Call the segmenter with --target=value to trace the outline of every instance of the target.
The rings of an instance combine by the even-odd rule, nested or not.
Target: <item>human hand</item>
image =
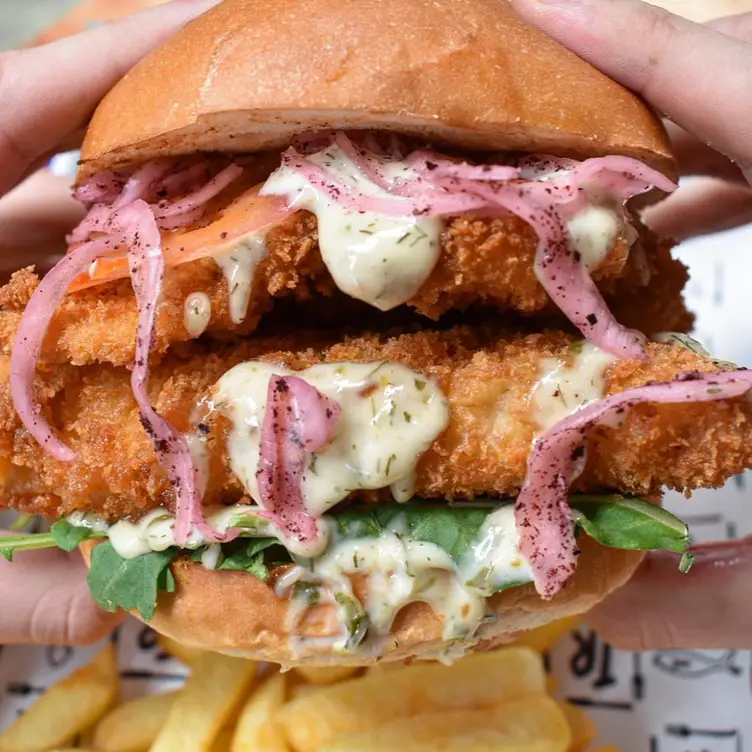
[[[676,556],[663,553],[650,553],[630,582],[588,613],[587,620],[608,643],[618,648],[635,651],[661,649],[752,649],[752,537],[737,541],[695,546],[696,559],[689,574],[680,573]]]
[[[511,0],[516,10],[526,19],[617,80],[638,93],[667,118],[683,175],[710,176],[684,188],[646,214],[645,220],[661,234],[682,238],[752,222],[752,118],[748,117],[752,83],[752,14],[730,17],[702,27],[637,0]],[[611,645],[632,650],[675,648],[752,648],[752,538],[741,541],[697,547],[697,558],[689,576],[679,572],[675,556],[650,553],[632,581],[593,610],[587,618]]]
[[[69,37],[45,46],[0,53],[0,103],[3,107],[3,117],[0,123],[0,196],[11,190],[23,178],[42,166],[57,152],[76,148],[80,144],[86,124],[97,104],[114,83],[146,53],[190,19],[216,4],[219,0],[180,0],[123,19],[84,34]],[[0,200],[0,282],[5,282],[12,271],[32,263],[44,271],[55,261],[54,254],[64,252],[64,235],[81,220],[84,210],[72,197],[68,181],[42,169]]]
[[[666,116],[682,174],[702,177],[682,188],[665,201],[645,212],[644,219],[658,234],[679,240],[752,222],[752,192],[748,184],[752,176],[752,120],[749,116],[749,103],[752,92],[752,13],[729,17],[702,26],[637,0],[511,0],[513,7],[523,17],[620,82],[643,96],[656,110]]]
[[[0,196],[8,192],[56,153],[78,147],[89,117],[102,97],[140,58],[192,18],[217,4],[218,0],[179,0],[44,46],[0,54]],[[79,554],[52,550],[20,552],[12,565],[0,557],[0,601],[4,605],[0,622],[0,644],[19,643],[85,644],[97,641],[111,630],[124,616],[102,612],[92,600],[86,582],[86,568]],[[42,260],[54,239],[59,239],[80,220],[82,209],[71,197],[67,182],[46,172],[38,172],[0,201],[0,272]],[[26,255],[26,249],[38,249],[36,255]]]
[[[65,645],[86,645],[96,642],[108,634],[125,616],[121,613],[107,613],[98,608],[91,597],[86,580],[87,568],[78,552],[66,553],[58,549],[18,552],[11,563],[0,557],[0,602],[4,603],[0,622],[0,644],[31,643]]]

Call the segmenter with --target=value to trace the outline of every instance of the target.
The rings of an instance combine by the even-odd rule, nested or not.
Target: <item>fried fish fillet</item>
[[[257,267],[247,316],[239,326],[232,322],[229,310],[228,285],[214,259],[206,258],[167,269],[152,352],[165,353],[171,344],[192,338],[184,324],[185,299],[194,292],[206,292],[212,304],[208,332],[245,334],[253,331],[275,300],[291,297],[298,303],[312,300],[341,308],[349,299],[336,288],[320,254],[315,217],[302,211],[269,233],[267,240],[268,255]],[[502,310],[528,314],[557,312],[533,272],[537,238],[532,228],[516,217],[489,219],[463,217],[450,220],[442,236],[442,252],[438,263],[409,306],[433,320],[450,310],[479,304]],[[43,358],[51,362],[81,365],[99,362],[123,365],[132,362],[138,313],[129,280],[125,279],[66,296],[48,332]],[[658,325],[670,313],[685,312],[679,294],[686,280],[685,266],[670,257],[671,243],[659,241],[643,230],[643,238],[630,250],[623,238],[593,275],[612,306],[623,298],[653,299],[648,286],[652,280],[668,280],[659,284],[678,291],[670,299],[678,302],[674,309],[661,309]],[[21,314],[39,281],[31,269],[19,271],[0,292],[0,343],[8,354]],[[626,319],[626,326],[636,326]]]
[[[262,359],[298,370],[320,362],[370,362],[387,360],[402,363],[435,379],[450,404],[451,424],[423,456],[418,464],[417,495],[427,498],[465,499],[483,495],[514,496],[521,486],[536,427],[529,397],[541,376],[545,358],[572,359],[574,337],[557,331],[532,334],[507,334],[490,327],[458,327],[444,332],[422,331],[394,336],[371,334],[338,342],[307,334],[272,340],[252,339],[208,347],[197,342],[177,349],[152,370],[151,397],[158,411],[183,431],[190,430],[195,408],[230,367],[244,361]],[[142,427],[130,388],[128,369],[108,365],[47,367],[40,372],[39,389],[44,411],[80,459],[68,465],[45,454],[22,427],[10,402],[6,359],[0,402],[0,457],[6,503],[23,510],[58,515],[75,509],[98,510],[114,518],[172,503],[172,491]],[[587,467],[575,488],[584,491],[611,489],[637,494],[656,492],[663,485],[682,490],[720,485],[730,476],[752,465],[752,402],[742,399],[704,403],[673,405],[650,404],[633,407],[620,427],[597,427],[590,434]],[[684,372],[718,370],[714,363],[690,351],[661,344],[648,345],[650,362],[618,361],[605,370],[605,393],[611,394],[655,380],[667,381]],[[245,493],[227,465],[225,445],[229,423],[215,414],[208,419],[210,467],[207,503],[238,500]]]

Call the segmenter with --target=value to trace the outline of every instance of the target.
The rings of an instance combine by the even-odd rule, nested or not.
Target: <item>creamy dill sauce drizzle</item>
[[[302,488],[307,510],[314,515],[320,515],[355,491],[392,487],[402,502],[412,486],[416,464],[421,456],[448,425],[450,408],[434,381],[400,364],[386,362],[365,364],[347,363],[320,364],[294,374],[340,404],[342,411],[331,441],[319,452],[313,455],[303,476]],[[232,426],[228,443],[230,466],[252,498],[260,504],[256,473],[259,464],[261,428],[264,420],[269,381],[272,375],[287,375],[291,373],[283,368],[260,362],[248,362],[234,367],[218,381],[214,395],[214,408],[231,420]]]
[[[508,586],[533,581],[532,570],[520,552],[513,505],[507,505],[490,514],[484,524],[477,541],[473,543],[459,564],[442,548],[432,543],[408,539],[402,533],[397,519],[391,529],[377,538],[366,538],[336,542],[325,555],[308,563],[306,570],[323,579],[324,583],[336,583],[336,588],[350,588],[348,576],[367,573],[365,608],[371,626],[377,634],[388,634],[394,619],[402,608],[412,602],[425,602],[443,620],[443,640],[463,638],[473,635],[486,615],[485,600],[495,592]]]
[[[581,186],[588,200],[588,205],[575,214],[567,217],[564,206],[565,224],[573,247],[580,255],[582,263],[589,272],[597,270],[607,258],[614,247],[618,238],[623,237],[631,249],[639,238],[639,234],[627,220],[624,203],[616,200],[596,185],[586,183]],[[545,181],[566,176],[569,170],[553,170],[541,173],[523,170],[523,177],[534,180]]]
[[[445,639],[471,634],[485,615],[484,598],[465,586],[457,572],[451,556],[435,544],[406,539],[396,533],[388,533],[379,537],[340,542],[322,557],[311,562],[308,568],[326,583],[338,583],[340,588],[351,588],[347,576],[367,572],[366,597],[363,604],[371,626],[378,635],[388,633],[395,615],[407,604],[417,601],[427,602],[443,621]]]
[[[478,538],[470,547],[459,568],[464,582],[475,591],[488,596],[497,590],[517,584],[527,583],[533,580],[532,568],[519,551],[519,539],[514,514],[514,504],[508,504],[489,514],[484,523]]]
[[[208,295],[202,292],[194,292],[187,297],[184,303],[184,322],[186,330],[194,337],[200,336],[206,329],[209,323],[211,316],[211,301]]]
[[[533,420],[540,430],[544,431],[591,402],[603,398],[605,385],[604,377],[607,367],[617,359],[588,342],[577,342],[578,351],[569,362],[560,359],[546,358],[541,360],[541,375],[530,396],[530,403]]]
[[[388,310],[405,303],[416,294],[437,263],[440,252],[440,237],[444,222],[438,217],[391,217],[370,211],[362,212],[350,211],[330,199],[326,192],[311,184],[300,173],[283,166],[273,173],[260,191],[261,195],[287,196],[290,208],[308,210],[317,217],[319,242],[323,260],[340,290],[381,310]],[[325,151],[307,158],[335,174],[338,181],[357,188],[361,193],[371,196],[389,197],[388,193],[364,177],[350,159],[339,147],[333,145]],[[404,162],[384,160],[381,168],[387,178],[411,176]]]
[[[240,324],[245,319],[253,288],[255,274],[258,264],[265,258],[267,251],[265,235],[257,233],[253,233],[241,237],[236,241],[212,254],[225,277],[228,287],[230,317],[233,323]]]
[[[636,230],[627,222],[623,208],[600,191],[585,189],[591,204],[568,220],[567,227],[574,249],[580,254],[581,259],[588,271],[593,272],[601,266],[614,247],[618,238],[623,235],[630,247],[634,244],[638,237]]]

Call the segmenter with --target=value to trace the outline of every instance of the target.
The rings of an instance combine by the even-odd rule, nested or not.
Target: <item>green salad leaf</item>
[[[263,582],[268,582],[270,575],[267,564],[267,554],[269,549],[273,547],[282,548],[276,538],[267,538],[245,539],[241,538],[223,547],[223,559],[216,569],[247,572]]]
[[[57,546],[55,539],[51,533],[42,533],[38,534],[6,536],[0,538],[0,553],[7,561],[12,562],[15,553],[19,551],[30,550],[34,550],[46,548],[53,548]]]
[[[14,553],[18,551],[43,549],[56,547],[66,551],[73,551],[84,540],[94,537],[100,537],[88,527],[75,526],[63,519],[52,525],[49,533],[41,533],[24,535],[22,534],[10,536],[0,537],[0,555],[12,562]]]
[[[479,500],[447,506],[416,500],[407,504],[390,504],[352,510],[335,516],[338,540],[351,540],[364,537],[377,537],[387,532],[397,532],[410,539],[432,543],[444,549],[458,562],[478,538],[486,518],[500,504],[491,500]],[[643,500],[614,495],[577,495],[570,499],[575,524],[603,546],[632,550],[665,550],[685,554],[689,543],[689,530],[683,522],[663,508]]]
[[[333,542],[378,537],[394,532],[412,540],[434,544],[445,550],[458,565],[479,539],[488,514],[499,508],[499,501],[487,499],[449,505],[415,499],[406,504],[375,505],[352,509],[329,517],[334,525]],[[615,495],[574,495],[570,500],[574,521],[578,528],[604,546],[633,550],[666,550],[682,554],[680,568],[685,572],[692,563],[692,555],[688,552],[689,534],[687,526],[665,509],[642,500]],[[106,610],[137,610],[147,622],[154,616],[159,592],[174,592],[176,585],[170,566],[174,559],[187,553],[175,547],[162,552],[151,552],[133,559],[123,559],[107,540],[93,548],[89,584],[95,601]],[[292,557],[276,538],[268,537],[268,526],[253,524],[250,517],[243,537],[222,545],[217,564],[219,570],[246,572],[264,582],[269,580],[271,567],[275,564],[292,562]],[[15,551],[57,546],[66,551],[74,550],[84,539],[101,536],[89,528],[76,526],[63,519],[53,525],[50,533],[0,537],[0,553],[11,561]],[[365,628],[364,614],[352,604],[338,601],[340,608],[347,613],[352,636],[360,635]],[[522,580],[493,583],[495,590],[525,584]],[[484,586],[491,573],[482,569],[477,575],[479,588]],[[206,546],[190,552],[193,561],[201,562]]]
[[[54,523],[51,527],[51,533],[57,546],[64,551],[72,551],[76,549],[80,543],[95,536],[91,528],[73,525],[65,519],[63,519]]]
[[[93,550],[88,582],[93,597],[96,603],[105,610],[112,612],[120,608],[130,611],[137,610],[145,621],[151,620],[155,611],[159,591],[175,592],[175,579],[168,565],[182,552],[177,548],[169,548],[162,552],[153,551],[132,559],[124,559],[115,550],[109,541],[97,545]]]
[[[681,553],[686,551],[689,540],[689,530],[683,522],[661,507],[638,499],[628,498],[618,495],[610,496],[580,496],[573,499],[572,504],[575,523],[600,544],[609,547],[632,550],[665,550]]]
[[[472,503],[449,506],[416,500],[406,504],[375,505],[341,513],[334,516],[338,540],[350,540],[366,537],[377,537],[387,532],[396,532],[409,539],[432,543],[443,549],[458,561],[476,540],[489,513],[498,507],[498,503]]]

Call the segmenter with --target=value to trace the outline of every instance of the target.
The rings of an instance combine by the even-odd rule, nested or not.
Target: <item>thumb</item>
[[[91,597],[86,580],[87,569],[79,553],[66,554],[56,548],[17,553],[13,564],[0,557],[0,603],[4,604],[0,623],[0,644],[35,643],[39,644],[82,645],[95,643],[104,637],[123,620],[125,613],[107,613],[98,608]]]
[[[596,607],[587,617],[588,622],[613,646],[628,650],[689,649],[751,649],[752,643],[752,537],[737,541],[699,546],[694,549],[696,560],[688,574],[680,573],[676,556],[663,553],[650,554],[630,582]]]
[[[177,0],[47,45],[0,54],[0,105],[2,112],[0,123],[0,196],[16,184],[38,158],[53,151],[84,126],[98,103],[122,76],[153,48],[180,29],[189,20],[217,4],[219,0]]]
[[[721,31],[683,19],[639,0],[510,0],[519,14],[612,77],[643,96],[657,110],[739,164],[749,181],[752,176],[752,120],[749,116],[749,93],[752,88],[752,46]]]

